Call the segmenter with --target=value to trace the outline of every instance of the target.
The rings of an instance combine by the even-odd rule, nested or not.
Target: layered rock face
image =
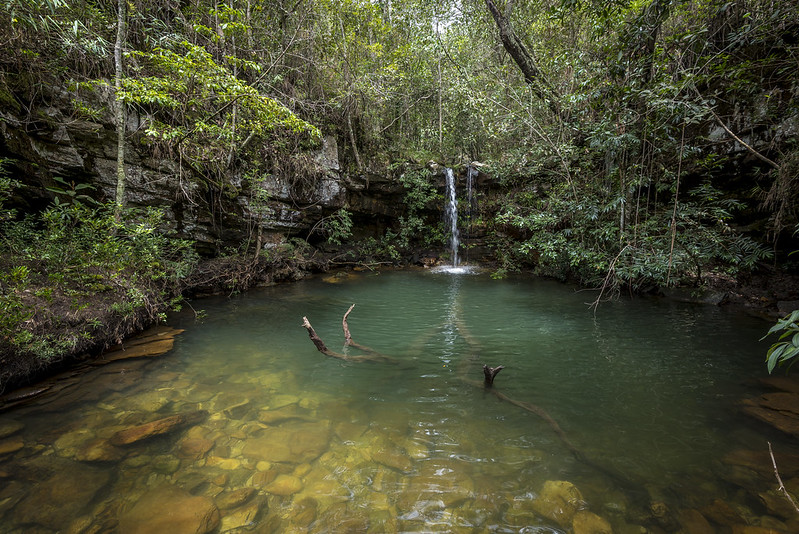
[[[319,147],[299,155],[305,167],[301,179],[291,169],[247,178],[244,168],[232,164],[221,188],[207,183],[186,165],[181,165],[175,154],[161,154],[147,142],[144,133],[148,119],[131,111],[128,116],[125,164],[127,177],[126,202],[131,207],[160,207],[178,236],[196,241],[199,249],[211,251],[254,238],[260,228],[265,243],[278,242],[291,234],[305,237],[319,220],[341,208],[347,208],[355,217],[370,218],[377,225],[391,224],[401,213],[403,186],[385,173],[365,172],[358,176],[345,176],[340,165],[336,138],[326,136]],[[51,86],[51,94],[38,97],[29,107],[17,106],[0,109],[0,158],[4,159],[4,168],[24,186],[11,201],[26,210],[45,206],[54,196],[52,189],[65,189],[57,180],[94,186],[91,196],[101,200],[113,200],[116,187],[116,132],[110,112],[89,121],[70,116],[72,94]]]

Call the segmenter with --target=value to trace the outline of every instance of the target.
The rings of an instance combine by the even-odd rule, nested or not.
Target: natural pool
[[[771,323],[721,308],[655,298],[603,303],[596,314],[585,304],[595,296],[554,282],[525,278],[493,280],[487,275],[398,271],[320,278],[192,303],[205,312],[200,322],[189,312],[172,317],[169,324],[183,329],[171,351],[161,357],[111,363],[81,376],[79,385],[0,414],[0,532],[577,532],[698,532],[697,528],[723,529],[739,523],[789,529],[791,516],[757,500],[760,492],[773,492],[776,480],[749,460],[767,450],[767,440],[783,454],[796,453],[789,439],[771,433],[740,412],[737,402],[760,392],[752,382],[766,375],[763,359],[767,343],[758,341]],[[331,350],[352,355],[364,353],[343,346],[342,315],[355,302],[348,321],[354,339],[392,358],[391,362],[350,362],[324,356],[315,349],[301,323],[305,315]],[[125,440],[131,428],[166,419],[174,427],[133,442]],[[505,366],[493,387],[504,399],[483,388],[482,364]]]

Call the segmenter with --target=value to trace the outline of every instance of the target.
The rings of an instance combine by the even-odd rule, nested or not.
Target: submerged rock
[[[208,413],[204,411],[193,412],[178,414],[116,432],[110,439],[111,444],[118,446],[128,445],[156,436],[165,434],[171,432],[180,427],[192,424],[196,424],[207,417]]]
[[[57,531],[67,525],[86,508],[96,495],[109,481],[109,473],[101,469],[70,461],[54,459],[35,463],[34,468],[52,472],[52,475],[40,481],[15,508],[15,520],[20,525],[33,524],[43,526]]]
[[[612,528],[609,522],[603,518],[587,510],[578,510],[572,520],[572,528],[574,534],[612,534]]]
[[[187,437],[178,443],[178,455],[180,458],[192,460],[198,460],[204,457],[213,447],[215,443],[213,440],[209,439]]]
[[[248,439],[242,450],[242,454],[249,459],[256,461],[304,463],[313,461],[329,448],[331,433],[329,421],[312,423],[297,423],[289,422],[282,425],[279,429],[269,430],[262,436]]]
[[[299,478],[292,475],[283,474],[279,474],[275,479],[264,488],[265,491],[274,495],[285,496],[291,495],[297,493],[303,489],[303,483]]]
[[[222,518],[220,531],[225,532],[235,531],[237,532],[241,529],[248,530],[248,527],[252,527],[262,512],[262,504],[257,500],[255,500],[226,513]]]
[[[24,428],[24,424],[18,421],[14,420],[6,420],[4,421],[0,421],[0,439],[5,438],[14,434]]]
[[[117,461],[124,457],[124,452],[118,448],[113,446],[105,439],[99,437],[89,441],[75,453],[76,460],[91,462],[98,462]]]
[[[765,394],[756,399],[745,399],[742,404],[744,412],[772,426],[785,433],[799,438],[799,393],[785,391]]]
[[[160,533],[179,534],[205,534],[212,531],[219,525],[220,515],[216,506],[208,497],[194,496],[176,486],[168,485],[163,485],[147,493],[138,500],[134,506],[119,517],[119,534],[156,534]]]
[[[537,497],[532,501],[532,508],[538,515],[556,522],[563,528],[570,526],[576,513],[585,506],[582,494],[577,487],[567,481],[550,481],[545,482]]]
[[[216,504],[220,510],[226,510],[238,507],[246,503],[258,491],[252,487],[244,487],[232,491],[224,492],[216,498]]]
[[[312,420],[307,411],[296,404],[291,404],[272,410],[264,410],[259,413],[258,420],[263,423],[269,425],[278,425],[286,421],[295,420],[308,421]]]
[[[15,452],[23,448],[24,446],[24,440],[20,436],[16,436],[6,440],[0,441],[0,456],[1,456]]]
[[[679,522],[687,534],[714,534],[715,530],[700,511],[693,509],[688,509],[680,512],[679,517]]]

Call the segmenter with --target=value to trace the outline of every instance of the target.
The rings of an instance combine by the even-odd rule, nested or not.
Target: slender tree
[[[115,118],[117,130],[117,183],[115,201],[115,213],[118,220],[124,205],[124,198],[126,182],[126,178],[124,162],[125,158],[125,147],[126,115],[125,104],[122,98],[123,58],[122,50],[126,31],[126,0],[118,0],[117,13],[117,30],[114,51],[115,73]]]

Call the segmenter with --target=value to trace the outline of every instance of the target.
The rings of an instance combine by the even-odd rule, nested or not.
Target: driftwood
[[[367,353],[366,355],[350,355],[334,351],[328,348],[315,331],[307,317],[303,317],[303,326],[307,331],[310,339],[320,353],[333,358],[356,362],[371,361],[389,363],[395,363],[394,359],[382,354],[371,348],[354,342],[349,329],[347,319],[355,305],[354,303],[344,315],[342,322],[345,338],[345,347],[349,346]]]

